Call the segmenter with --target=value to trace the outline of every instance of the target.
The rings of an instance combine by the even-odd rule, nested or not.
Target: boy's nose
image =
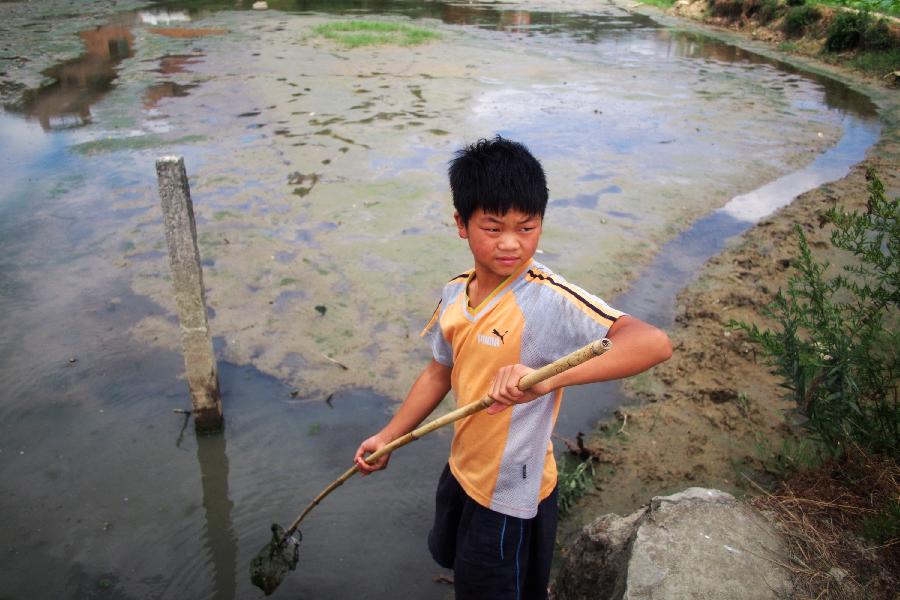
[[[515,250],[518,246],[518,240],[515,235],[511,234],[505,234],[500,236],[498,244],[498,247],[503,250]]]

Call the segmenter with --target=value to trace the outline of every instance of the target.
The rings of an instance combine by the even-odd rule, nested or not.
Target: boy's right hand
[[[385,440],[380,433],[364,440],[357,450],[355,456],[355,462],[363,476],[368,475],[376,471],[386,469],[390,458],[390,454],[380,457],[371,464],[365,461],[364,457],[380,449],[391,441]]]

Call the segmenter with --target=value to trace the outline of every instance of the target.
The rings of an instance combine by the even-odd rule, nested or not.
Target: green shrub
[[[897,395],[900,375],[900,198],[886,200],[881,182],[869,172],[869,201],[866,213],[847,213],[833,207],[826,217],[835,226],[831,238],[832,247],[848,252],[848,263],[838,275],[826,279],[829,263],[814,261],[801,227],[797,227],[800,254],[794,265],[797,271],[789,280],[787,291],[779,290],[774,300],[762,313],[778,323],[779,329],[761,331],[757,326],[732,321],[731,325],[747,332],[749,340],[761,346],[763,354],[783,380],[782,384],[807,418],[806,424],[816,437],[831,448],[844,449],[852,442],[875,452],[883,452],[894,457],[900,456],[900,400]]]
[[[766,24],[779,17],[782,12],[783,7],[779,4],[778,0],[762,0],[762,1],[756,14],[757,21],[761,24]]]
[[[860,45],[871,18],[867,12],[860,12],[840,11],[835,17],[828,28],[825,49],[832,52],[838,52],[857,49]]]
[[[884,19],[880,19],[870,23],[864,32],[862,42],[862,49],[869,51],[881,51],[890,49],[898,46],[898,42],[893,35],[888,25]]]
[[[722,17],[734,20],[739,18],[743,15],[744,9],[744,4],[743,0],[714,0],[710,9],[713,16]]]
[[[782,26],[785,33],[790,37],[801,37],[808,31],[809,27],[819,21],[821,17],[821,13],[815,6],[793,6],[788,12],[785,18]]]
[[[743,16],[754,19],[760,24],[766,24],[778,17],[783,10],[783,6],[776,0],[746,0],[744,3],[744,9]]]

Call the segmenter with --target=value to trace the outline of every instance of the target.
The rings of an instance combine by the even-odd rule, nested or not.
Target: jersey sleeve
[[[427,339],[430,345],[434,359],[439,363],[447,367],[453,368],[453,358],[452,347],[445,337],[440,324],[440,318],[443,313],[445,305],[443,297],[439,302],[430,320],[421,333],[420,336]]]
[[[567,281],[556,274],[535,272],[533,282],[538,284],[521,304],[526,315],[522,346],[522,363],[535,368],[547,364],[592,342],[605,337],[609,329],[616,320],[627,314],[612,307],[600,298]]]

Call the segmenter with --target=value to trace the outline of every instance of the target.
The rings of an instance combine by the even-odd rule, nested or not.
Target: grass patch
[[[669,8],[673,6],[676,0],[641,0],[641,3],[654,6],[665,9]]]
[[[850,66],[865,72],[877,75],[881,75],[895,71],[900,70],[900,49],[878,52],[863,52],[852,58],[847,61]]]
[[[354,20],[329,23],[314,27],[313,32],[318,35],[336,42],[348,48],[377,45],[393,45],[410,46],[424,43],[441,37],[438,32],[429,29],[391,22]]]

